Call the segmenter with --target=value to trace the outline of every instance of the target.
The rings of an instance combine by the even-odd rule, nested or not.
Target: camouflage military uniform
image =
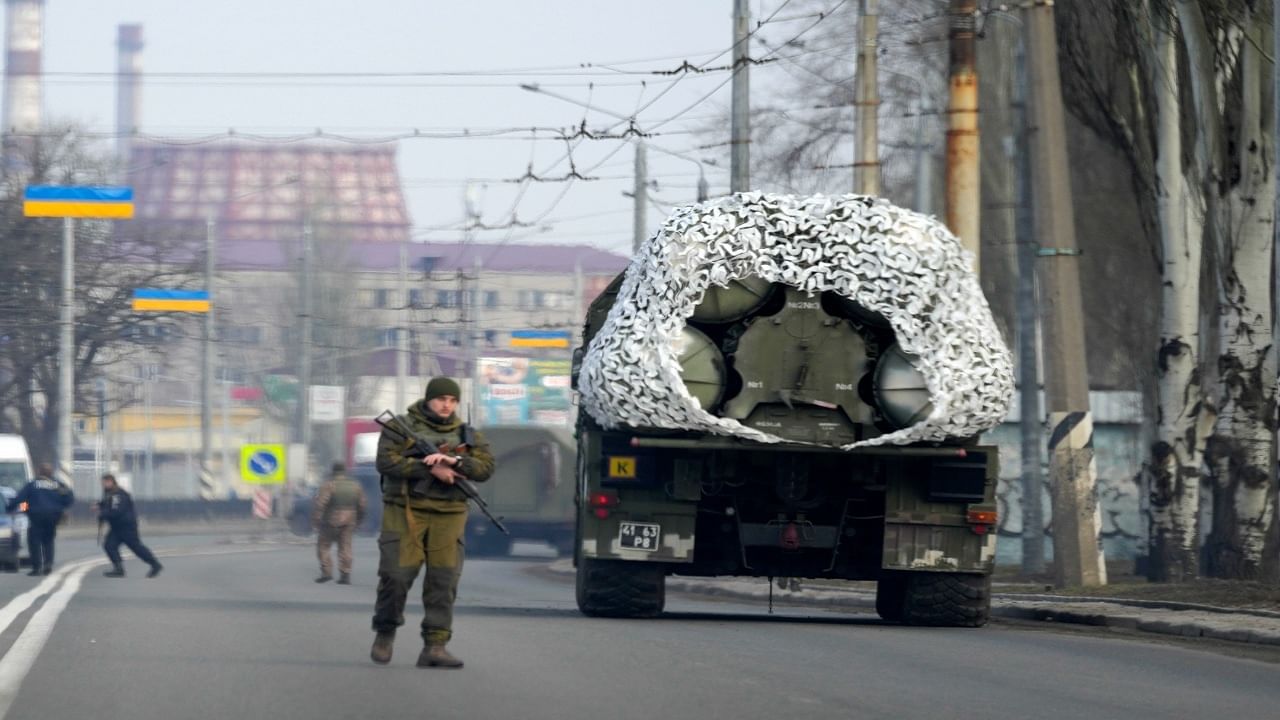
[[[352,543],[355,530],[363,522],[367,507],[365,495],[359,484],[339,471],[335,471],[331,479],[322,485],[315,499],[312,514],[312,523],[318,532],[317,553],[321,569],[321,579],[332,577],[332,558],[329,548],[336,542],[338,546],[338,568],[345,582],[352,569]]]
[[[377,633],[392,632],[402,624],[407,595],[422,565],[426,565],[422,594],[425,613],[421,634],[428,644],[442,645],[451,639],[453,607],[463,563],[467,502],[460,489],[433,479],[422,458],[413,456],[411,441],[401,441],[384,431],[378,443],[377,468],[382,475],[384,511],[378,544],[380,553],[378,592],[372,626]],[[401,418],[419,435],[446,452],[463,455],[457,470],[472,481],[486,481],[493,473],[494,461],[482,433],[474,430],[469,446],[461,446],[463,425],[455,415],[444,421],[433,421],[424,401],[417,401]]]

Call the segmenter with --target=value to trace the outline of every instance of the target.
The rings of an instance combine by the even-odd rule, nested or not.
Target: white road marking
[[[22,683],[50,636],[58,619],[80,587],[84,577],[90,570],[107,562],[106,558],[91,558],[68,564],[53,573],[36,587],[16,597],[0,611],[0,634],[38,599],[48,593],[65,579],[62,585],[29,620],[22,632],[0,661],[0,720],[5,717]],[[156,554],[164,557],[224,555],[271,551],[280,548],[230,548],[226,549],[187,551],[180,550],[164,551]]]
[[[87,563],[96,564],[103,561],[95,560],[85,560],[65,565],[47,577],[36,587],[14,598],[4,608],[0,608],[0,633],[4,632],[14,620],[31,606],[39,598],[52,591],[63,579],[70,572],[77,569]]]
[[[52,632],[56,622],[80,586],[85,574],[101,561],[84,562],[73,570],[67,569],[66,582],[53,594],[31,619],[0,662],[0,720],[6,716],[25,678]]]

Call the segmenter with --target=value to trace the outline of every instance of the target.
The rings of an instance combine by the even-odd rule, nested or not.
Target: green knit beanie
[[[461,398],[461,390],[459,384],[451,378],[445,377],[436,377],[429,381],[426,389],[425,398],[427,401],[447,394],[459,399]]]

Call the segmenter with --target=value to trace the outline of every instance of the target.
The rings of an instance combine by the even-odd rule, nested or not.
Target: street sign
[[[208,291],[202,290],[181,290],[140,288],[134,291],[132,301],[132,310],[137,311],[164,312],[182,312],[205,313],[209,312],[211,305]]]
[[[511,332],[510,346],[515,347],[538,348],[568,348],[570,344],[570,335],[569,331],[549,330],[516,330]]]
[[[26,187],[24,198],[24,216],[31,217],[95,218],[108,219],[131,219],[134,214],[133,191],[131,187],[85,186],[62,186],[32,185]]]
[[[345,386],[310,386],[310,414],[312,422],[343,422],[345,415]]]
[[[252,444],[242,446],[240,462],[241,479],[248,484],[281,484],[285,482],[286,461],[285,446],[280,444]]]

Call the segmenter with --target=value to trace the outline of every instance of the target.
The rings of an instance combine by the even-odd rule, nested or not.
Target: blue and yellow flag
[[[208,313],[211,305],[208,292],[202,290],[135,289],[131,305],[134,311],[169,312],[183,312]]]
[[[28,217],[60,217],[114,219],[131,219],[134,215],[133,189],[129,187],[69,186],[31,185],[26,188],[24,198],[24,215]]]
[[[514,347],[537,348],[568,348],[570,343],[570,333],[566,331],[544,330],[516,330],[511,332],[510,346]]]

